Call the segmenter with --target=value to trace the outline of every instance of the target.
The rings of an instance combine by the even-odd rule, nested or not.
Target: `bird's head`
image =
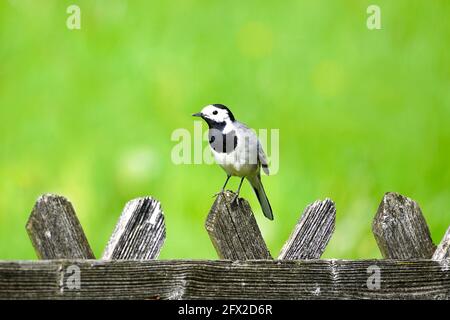
[[[211,104],[203,108],[201,112],[193,114],[193,116],[200,117],[206,121],[210,127],[214,127],[215,125],[220,124],[226,125],[235,121],[235,119],[231,111],[225,105],[219,104]]]

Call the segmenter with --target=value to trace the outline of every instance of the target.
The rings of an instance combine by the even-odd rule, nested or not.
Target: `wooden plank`
[[[450,259],[450,227],[449,227],[446,232],[446,233],[437,248],[433,255],[432,259],[435,260]]]
[[[372,229],[383,257],[391,259],[409,259],[420,258],[427,259],[431,258],[436,248],[432,241],[428,227],[421,210],[418,204],[413,200],[396,193],[387,193],[383,198],[373,222]]]
[[[209,213],[205,223],[205,227],[218,254],[221,259],[239,260],[258,259],[271,259],[270,253],[262,236],[249,204],[245,199],[241,198],[236,202],[232,201],[236,195],[228,190],[218,195]]]
[[[54,260],[50,261],[0,261],[0,299],[450,299],[450,261],[414,260],[367,260],[355,261],[333,260],[287,260],[229,261],[175,260],[169,261],[159,260],[135,261]],[[70,268],[79,268],[79,288],[69,290],[67,282],[69,276],[66,271]],[[380,282],[378,287],[368,286],[373,269],[378,269]]]
[[[335,227],[336,210],[334,202],[329,199],[322,201],[317,201],[307,207],[299,220],[292,233],[280,252],[278,259],[294,260],[303,259],[319,259],[323,253],[334,231]]]
[[[160,252],[166,237],[166,232],[163,212],[161,208],[160,202],[150,197],[144,197],[129,201],[126,205],[121,215],[114,231],[103,254],[102,259],[107,260],[122,260],[156,259]]]
[[[94,255],[89,245],[86,237],[76,215],[73,207],[69,200],[61,196],[50,194],[45,194],[38,199],[32,211],[26,226],[27,231],[35,249],[37,256],[41,259],[60,259],[64,258],[71,259],[95,259]]]

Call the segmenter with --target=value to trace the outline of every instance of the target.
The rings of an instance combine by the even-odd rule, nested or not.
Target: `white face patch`
[[[231,121],[227,110],[219,108],[216,107],[212,105],[207,105],[209,106],[204,107],[202,111],[203,116],[214,121],[219,123],[222,122],[231,123]]]

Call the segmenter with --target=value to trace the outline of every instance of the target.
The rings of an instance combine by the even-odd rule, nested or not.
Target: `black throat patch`
[[[225,121],[221,122],[217,122],[213,120],[206,117],[203,118],[207,124],[210,130],[211,129],[222,131],[225,128],[226,124],[226,122]]]
[[[231,131],[225,134],[220,130],[214,129],[209,129],[209,143],[212,149],[219,153],[224,153],[228,154],[234,151],[237,147],[238,139],[234,130]]]

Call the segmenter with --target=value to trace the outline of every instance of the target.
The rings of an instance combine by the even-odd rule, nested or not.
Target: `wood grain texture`
[[[67,199],[61,196],[50,194],[45,194],[38,199],[33,209],[26,226],[27,231],[35,249],[37,256],[41,259],[91,259],[95,258],[72,205]]]
[[[404,261],[380,260],[345,261],[341,260],[321,260],[275,261],[271,260],[249,261],[203,261],[157,260],[137,261],[54,260],[50,261],[32,261],[0,262],[0,299],[450,299],[450,261],[414,260]],[[66,287],[67,276],[65,272],[69,267],[76,265],[80,271],[80,288],[71,290]],[[380,284],[379,289],[370,289],[367,283],[372,273],[368,271],[375,266],[379,268]]]
[[[129,201],[126,205],[121,215],[113,233],[103,254],[102,259],[107,260],[122,260],[156,259],[160,252],[166,237],[166,232],[164,218],[160,203],[156,200],[150,197],[144,197]]]
[[[391,259],[410,259],[419,258],[427,259],[431,258],[436,248],[433,244],[427,224],[422,214],[420,207],[415,201],[396,193],[387,193],[383,198],[373,222],[372,229],[383,257]]]
[[[280,252],[278,259],[294,260],[305,259],[317,259],[321,257],[334,231],[335,227],[336,210],[334,202],[329,199],[322,201],[317,201],[307,207],[300,218],[292,233]]]
[[[435,251],[432,257],[433,260],[435,260],[450,259],[450,227],[449,227],[446,232],[446,233]]]
[[[226,191],[218,195],[209,213],[205,223],[205,227],[218,254],[221,259],[239,260],[258,259],[272,259],[262,236],[249,204],[245,199],[239,198],[239,202],[232,202],[235,194],[229,191]]]

